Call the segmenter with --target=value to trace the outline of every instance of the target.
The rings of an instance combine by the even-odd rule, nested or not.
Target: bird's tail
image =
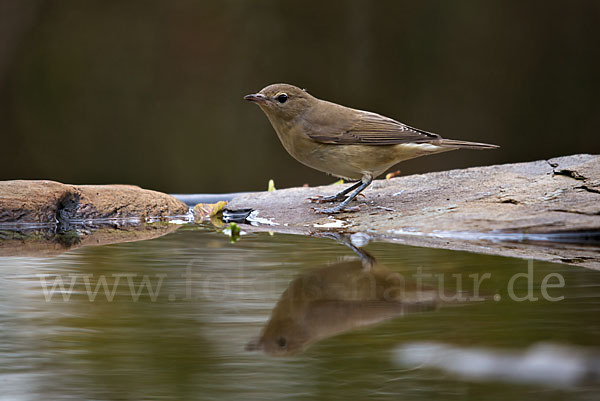
[[[475,149],[479,150],[500,148],[498,145],[472,142],[458,140],[446,139],[440,139],[435,141],[431,141],[430,143],[440,146],[444,147],[460,149]]]

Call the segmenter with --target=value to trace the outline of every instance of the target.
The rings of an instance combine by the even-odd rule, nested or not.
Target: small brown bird
[[[335,195],[326,197],[318,197],[311,199],[319,202],[342,201],[339,205],[331,208],[317,209],[321,213],[335,213],[354,210],[344,208],[378,176],[399,162],[418,157],[458,149],[491,149],[499,146],[487,144],[445,139],[436,134],[414,128],[387,117],[375,113],[350,108],[315,98],[304,90],[289,84],[271,84],[257,93],[243,97],[257,104],[267,116],[287,152],[300,162],[310,167],[356,183],[348,188]]]

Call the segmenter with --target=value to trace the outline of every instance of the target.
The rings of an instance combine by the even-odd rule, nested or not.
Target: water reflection
[[[281,296],[260,336],[247,344],[246,350],[261,350],[271,355],[283,356],[295,354],[302,351],[312,343],[362,327],[373,325],[412,313],[435,310],[438,300],[435,291],[424,287],[411,280],[407,280],[400,274],[380,264],[365,251],[355,248],[359,255],[358,260],[346,261],[322,267],[303,273],[291,282]]]
[[[426,295],[430,288],[439,289],[439,277],[445,278],[444,294],[460,293],[455,275],[463,277],[463,293],[474,274],[490,274],[481,284],[481,295],[505,288],[513,275],[529,271],[524,260],[373,242],[366,249],[378,258],[370,269],[347,248],[332,240],[288,235],[248,234],[232,245],[227,236],[204,227],[185,226],[174,232],[153,240],[79,248],[48,258],[0,257],[0,400],[67,399],[222,400],[311,399],[381,400],[412,399],[423,400],[481,398],[496,400],[515,399],[584,400],[600,391],[598,383],[570,384],[559,393],[548,392],[544,384],[502,383],[492,374],[479,381],[422,363],[398,364],[398,348],[424,341],[463,350],[474,348],[489,350],[495,355],[519,355],[533,345],[545,341],[592,350],[599,347],[600,272],[563,265],[535,262],[531,279],[519,278],[515,283],[515,294],[524,299],[530,280],[536,301],[513,301],[502,291],[502,299],[481,302],[443,301],[422,302],[423,313],[416,313],[415,273],[422,272]],[[267,352],[249,352],[244,349],[249,340],[263,332],[262,338],[275,338],[268,327],[283,329],[286,316],[312,323],[309,329],[290,339],[299,351],[278,358]],[[565,298],[552,303],[544,298],[539,286],[550,273],[561,274],[566,285],[549,289],[551,296]],[[46,297],[56,277],[62,277],[66,288]],[[405,278],[401,291],[385,291],[398,286],[397,276]],[[459,359],[445,359],[450,366]]]
[[[24,224],[8,228],[0,226],[0,256],[39,257],[46,257],[57,256],[70,250],[86,246],[96,246],[116,243],[148,240],[165,235],[176,230],[178,226],[167,222],[141,223],[133,218],[131,221],[114,219],[110,222],[82,224],[71,227],[65,231],[59,230],[55,224],[50,224],[35,228],[26,228]]]
[[[551,343],[536,343],[523,352],[470,347],[457,347],[441,343],[427,342],[417,342],[401,345],[396,352],[396,359],[398,363],[410,367],[425,368],[435,368],[472,380],[482,380],[499,381],[511,383],[530,383],[559,388],[566,388],[578,385],[600,381],[600,355],[595,348],[574,347]]]

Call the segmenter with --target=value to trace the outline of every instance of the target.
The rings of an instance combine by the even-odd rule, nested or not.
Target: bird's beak
[[[257,93],[255,94],[251,94],[244,96],[244,99],[250,101],[257,103],[263,103],[267,102],[268,99],[263,94]]]

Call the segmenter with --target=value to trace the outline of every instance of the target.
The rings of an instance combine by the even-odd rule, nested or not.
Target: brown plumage
[[[310,167],[349,180],[361,180],[356,184],[334,196],[317,198],[316,201],[342,201],[337,207],[317,210],[323,213],[335,213],[345,210],[346,205],[378,176],[399,162],[417,157],[458,149],[497,149],[496,145],[445,139],[436,134],[414,128],[390,118],[374,113],[350,108],[315,98],[303,89],[287,84],[273,84],[264,88],[258,93],[245,96],[245,100],[255,101],[267,116],[286,150],[297,160]],[[352,194],[345,196],[353,190]]]

